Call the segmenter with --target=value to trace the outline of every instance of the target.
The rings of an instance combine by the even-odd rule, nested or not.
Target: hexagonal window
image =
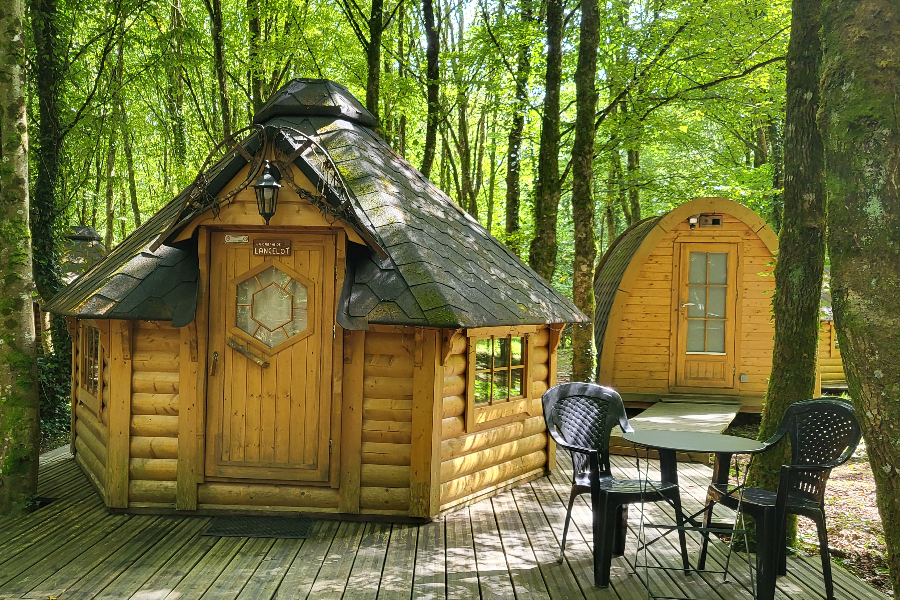
[[[237,285],[236,325],[240,329],[268,346],[273,347],[307,330],[307,316],[308,288],[298,281],[276,267],[272,266]]]

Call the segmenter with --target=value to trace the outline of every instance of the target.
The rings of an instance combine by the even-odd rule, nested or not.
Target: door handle
[[[229,338],[226,344],[258,365],[262,368],[266,368],[270,366],[270,363],[236,342],[233,338]]]
[[[681,308],[683,308],[689,306],[696,306],[696,304],[695,303],[685,302],[680,304]]]
[[[217,351],[213,352],[212,363],[210,370],[210,376],[214,376],[216,373],[218,360],[219,356]]]

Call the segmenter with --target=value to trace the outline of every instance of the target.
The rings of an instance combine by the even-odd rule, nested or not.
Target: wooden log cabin
[[[194,183],[114,249],[102,262],[57,295],[47,308],[68,317],[73,335],[72,450],[110,509],[135,512],[311,512],[427,519],[543,474],[556,462],[541,414],[541,396],[556,378],[556,348],[563,325],[587,320],[568,299],[557,292],[372,132],[378,121],[342,86],[325,80],[294,80],[277,92],[257,115],[252,125],[225,142],[204,167]],[[265,218],[256,187],[280,179],[275,213]]]
[[[598,358],[596,381],[617,388],[628,406],[646,408],[661,400],[736,403],[743,412],[761,412],[772,363],[774,327],[771,317],[771,301],[775,284],[773,272],[778,240],[773,230],[749,208],[725,198],[701,198],[686,203],[663,215],[650,217],[631,226],[616,239],[598,263],[593,282],[596,304],[594,330]],[[820,371],[829,373],[831,354],[820,350]],[[830,322],[823,321],[821,340],[830,335]]]

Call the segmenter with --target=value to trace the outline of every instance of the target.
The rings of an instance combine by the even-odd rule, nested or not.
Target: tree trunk
[[[527,108],[527,94],[530,71],[530,44],[524,43],[518,46],[515,82],[516,88],[511,128],[508,139],[507,154],[506,199],[505,213],[506,217],[505,243],[516,255],[520,255],[522,243],[520,232],[520,193],[521,147]],[[522,21],[526,23],[532,20],[533,12],[531,0],[520,0],[524,5],[522,9]]]
[[[844,366],[876,484],[876,496],[883,526],[894,596],[900,596],[900,420],[900,270],[897,253],[900,248],[900,189],[896,178],[900,167],[900,131],[897,124],[897,91],[900,87],[900,7],[894,0],[824,0],[822,33],[824,49],[821,122],[826,148],[829,241],[833,306]]]
[[[110,126],[110,134],[106,168],[106,224],[105,243],[107,250],[111,250],[114,237],[115,208],[114,203],[115,179],[115,166],[117,150],[117,135],[123,123],[122,105],[120,95],[120,88],[123,78],[124,54],[124,22],[118,32],[119,37],[117,49],[117,61],[112,74],[111,83],[113,90],[113,107],[114,113]]]
[[[556,232],[559,202],[561,194],[559,177],[560,119],[560,94],[562,71],[562,47],[564,12],[562,0],[547,0],[547,58],[544,100],[538,161],[538,177],[534,205],[534,218],[535,236],[531,243],[528,264],[547,281],[551,281],[555,270],[558,246]]]
[[[123,136],[124,148],[128,178],[128,184],[130,201],[135,224],[135,228],[141,227],[141,217],[136,188],[136,183],[131,132],[127,124],[125,108],[120,108],[123,116]]]
[[[821,45],[819,36],[821,3],[817,1],[794,0],[792,10],[791,34],[787,55],[784,220],[779,238],[778,260],[775,269],[776,289],[773,298],[775,332],[772,368],[767,391],[759,437],[763,441],[775,432],[789,406],[794,402],[811,398],[815,387],[821,292],[825,250],[825,209],[823,141],[815,119],[819,104],[819,68],[821,57]],[[788,444],[781,444],[779,450],[764,453],[754,461],[750,479],[753,485],[773,490],[777,488],[781,465],[788,463]]]
[[[250,86],[252,109],[254,114],[261,109],[265,101],[264,81],[263,76],[265,68],[262,63],[260,51],[262,44],[262,33],[260,15],[260,0],[247,0],[247,10],[249,19],[248,26],[249,33],[248,48],[248,79]]]
[[[780,234],[783,215],[783,193],[782,189],[784,184],[783,161],[783,138],[777,124],[773,119],[769,126],[770,155],[772,166],[772,185],[775,191],[772,201],[772,218],[773,228],[776,233]]]
[[[30,499],[36,494],[39,459],[39,403],[36,383],[35,338],[33,303],[32,251],[29,229],[29,176],[26,110],[24,0],[5,0],[0,13],[0,138],[0,216],[4,225],[0,239],[0,271],[4,280],[2,335],[3,343],[0,347],[0,387],[3,391],[0,415],[0,514],[20,513],[30,509]]]
[[[206,7],[211,21],[210,28],[213,44],[213,56],[219,95],[219,105],[222,124],[222,138],[226,139],[231,136],[231,110],[224,52],[224,41],[223,20],[221,0],[205,0]]]
[[[640,170],[640,158],[639,142],[634,140],[631,147],[627,151],[628,189],[628,202],[629,206],[627,223],[629,226],[640,221],[641,217],[640,190],[639,186]]]
[[[381,71],[381,47],[384,27],[383,0],[372,0],[370,14],[368,22],[369,32],[369,42],[367,50],[367,75],[366,98],[366,108],[379,120],[380,77]]]
[[[592,189],[595,130],[594,121],[598,98],[595,81],[597,70],[597,53],[599,41],[599,9],[597,0],[582,0],[582,9],[578,60],[575,73],[576,107],[575,137],[572,150],[573,191],[572,196],[574,231],[573,301],[592,320],[594,312],[594,298],[592,286],[593,269],[597,251],[594,230],[594,201]],[[573,349],[573,366],[572,381],[591,381],[593,369],[593,325],[589,322],[574,326],[572,341]]]
[[[183,104],[184,100],[182,62],[183,58],[183,36],[184,20],[180,0],[175,0],[171,8],[170,25],[172,32],[172,43],[169,48],[173,55],[167,62],[167,96],[166,101],[173,138],[173,145],[174,163],[181,169],[186,163],[187,152]]]
[[[496,129],[496,105],[493,104],[491,118],[491,147],[488,160],[489,160],[488,194],[487,205],[486,228],[491,235],[492,231],[494,212],[494,206],[495,202],[494,197],[496,182],[496,177],[498,168],[496,160],[497,156]]]
[[[440,83],[439,64],[440,41],[438,29],[435,22],[433,0],[423,0],[423,15],[425,23],[426,51],[426,78],[427,110],[426,133],[422,165],[420,170],[426,178],[430,177],[431,171],[435,156],[439,115],[439,87]]]

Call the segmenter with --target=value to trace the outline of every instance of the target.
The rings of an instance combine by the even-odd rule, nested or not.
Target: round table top
[[[700,432],[661,430],[642,430],[623,434],[622,439],[643,447],[660,450],[672,450],[684,452],[744,454],[758,452],[765,447],[762,442],[729,435]]]

